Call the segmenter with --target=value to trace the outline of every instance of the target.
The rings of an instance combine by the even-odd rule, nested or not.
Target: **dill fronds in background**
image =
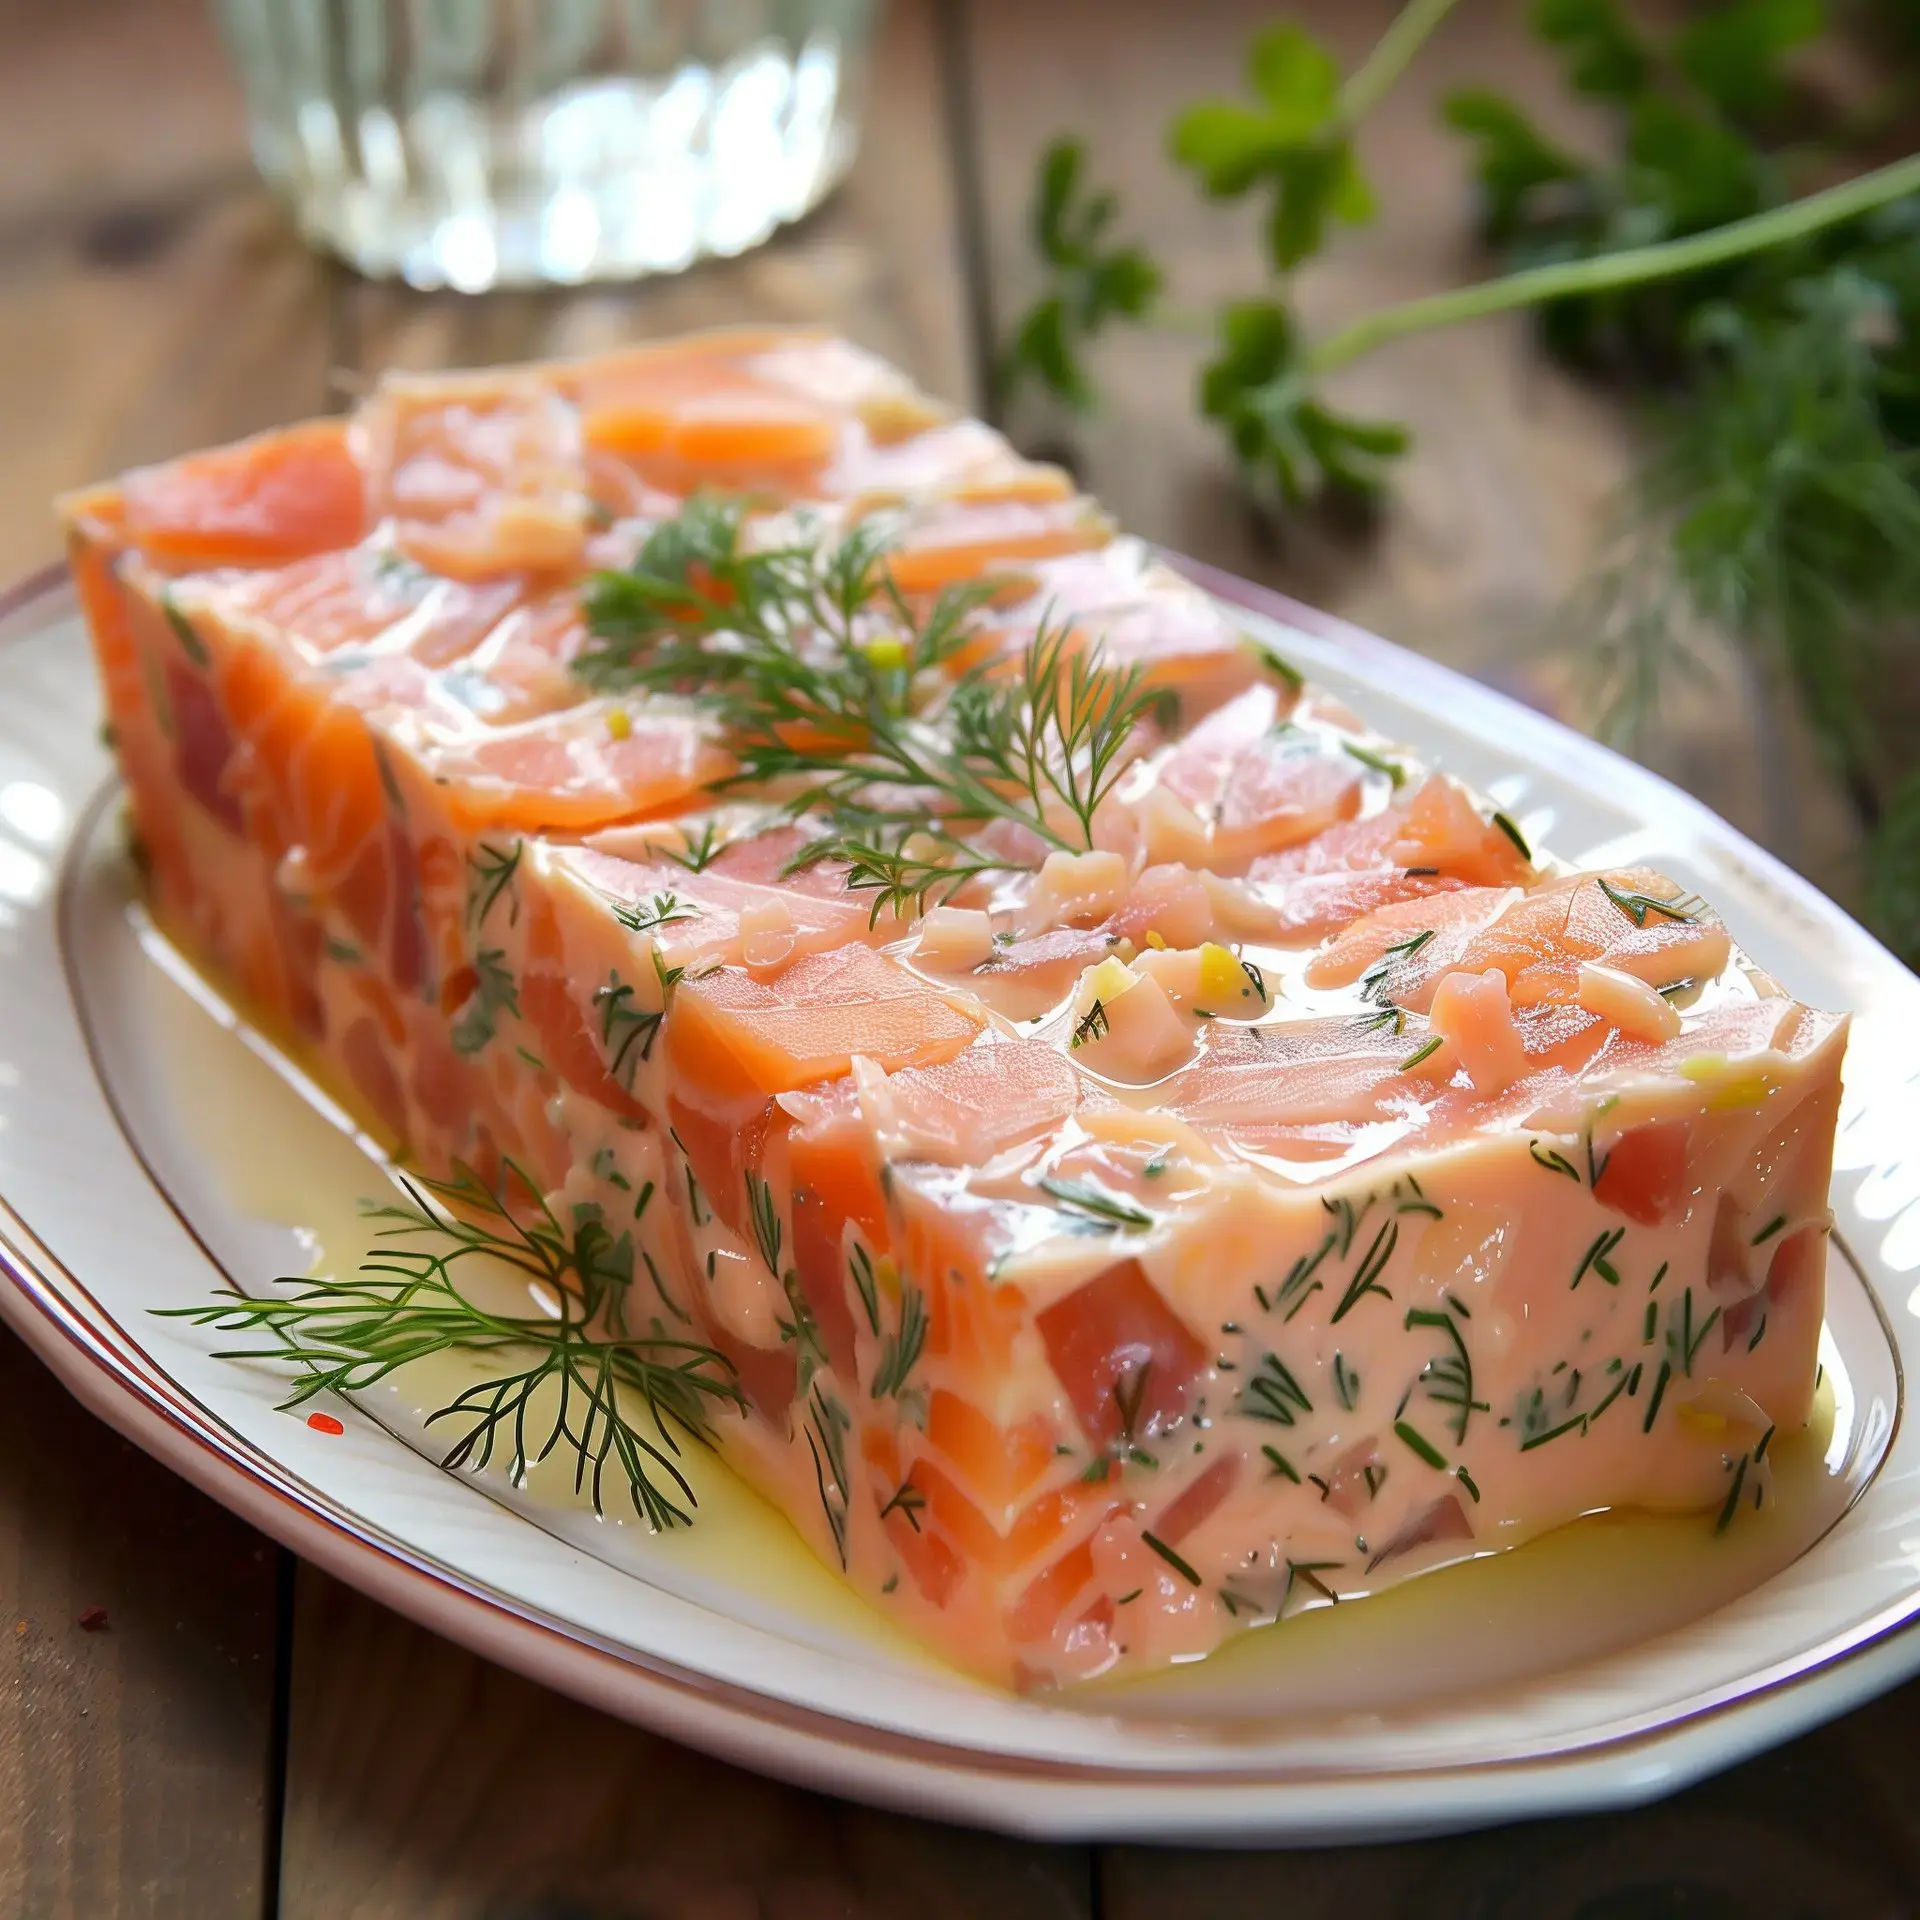
[[[1796,698],[1866,832],[1865,903],[1880,932],[1910,959],[1920,958],[1920,781],[1910,771],[1920,744],[1920,700],[1903,686],[1920,662],[1920,199],[1909,195],[1862,216],[1688,277],[1547,303],[1537,317],[1547,350],[1648,395],[1649,450],[1628,492],[1615,545],[1577,605],[1572,635],[1592,648],[1586,686],[1595,729],[1631,748],[1643,744],[1668,673],[1687,669],[1689,631],[1713,627],[1757,655],[1771,684]],[[1615,158],[1585,166],[1554,149],[1514,108],[1483,92],[1454,95],[1445,112],[1476,148],[1486,238],[1513,268],[1580,259],[1753,217],[1869,162],[1920,119],[1920,10],[1907,5],[1831,10],[1816,0],[1742,0],[1704,10],[1665,40],[1637,34],[1613,0],[1541,0],[1534,24],[1564,57],[1568,84],[1607,103],[1614,124]],[[1876,92],[1841,109],[1796,84],[1794,57],[1833,31],[1871,53]]]
[[[1209,198],[1260,200],[1267,294],[1222,305],[1196,402],[1220,427],[1249,490],[1275,512],[1301,512],[1328,495],[1377,496],[1410,443],[1397,424],[1342,416],[1316,393],[1318,377],[1405,334],[1526,307],[1545,351],[1610,384],[1645,417],[1645,456],[1625,492],[1601,563],[1567,611],[1566,638],[1582,654],[1583,719],[1620,745],[1643,746],[1670,680],[1700,670],[1692,645],[1706,631],[1724,634],[1754,657],[1768,686],[1798,704],[1864,830],[1860,894],[1875,928],[1911,961],[1920,960],[1920,407],[1920,160],[1910,155],[1920,123],[1920,8],[1905,0],[1707,0],[1669,31],[1649,32],[1619,0],[1535,0],[1528,20],[1559,61],[1566,84],[1607,114],[1610,152],[1597,162],[1561,149],[1511,101],[1483,87],[1456,91],[1442,107],[1480,184],[1482,240],[1502,271],[1481,283],[1363,316],[1315,342],[1296,319],[1291,284],[1341,225],[1367,221],[1387,184],[1363,177],[1351,135],[1450,12],[1454,0],[1413,0],[1351,75],[1295,25],[1266,28],[1248,50],[1246,98],[1189,105],[1168,127],[1168,153]],[[1097,401],[1085,349],[1111,325],[1153,323],[1166,276],[1140,248],[1117,239],[1114,199],[1088,186],[1077,142],[1049,149],[1036,196],[1035,243],[1049,274],[1043,326],[1023,321],[1002,364],[1002,399],[1030,382],[1083,410]],[[1808,84],[1809,56],[1839,47],[1868,78],[1841,101]]]

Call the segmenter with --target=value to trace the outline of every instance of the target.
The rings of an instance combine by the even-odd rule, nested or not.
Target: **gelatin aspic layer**
[[[1003,1684],[1041,1687],[1198,1656],[1235,1631],[1619,1504],[1739,1515],[1767,1497],[1770,1441],[1810,1416],[1844,1021],[1800,1007],[1738,953],[1710,909],[1651,871],[1574,874],[1532,854],[1517,828],[1312,688],[1041,467],[848,345],[812,337],[732,332],[531,370],[387,381],[348,422],[312,423],[149,470],[63,504],[159,918],[422,1170],[523,1168],[565,1218],[597,1207],[632,1278],[628,1308],[724,1355],[745,1403],[714,1410],[716,1444],[865,1595],[959,1665]],[[781,642],[822,672],[885,687],[903,738],[950,741],[956,699],[1001,700],[1050,634],[1139,695],[1084,818],[1049,784],[1012,788],[925,842],[944,879],[918,900],[876,895],[845,849],[795,865],[822,830],[805,767],[772,789],[711,689],[580,672],[595,570],[652,567],[729,497],[742,547],[827,553],[853,532],[883,556],[840,632],[790,616]],[[697,565],[686,602],[653,615],[722,672],[748,615]],[[991,582],[944,651],[889,676],[946,586]],[[950,796],[908,784],[854,799],[938,822]],[[1056,684],[1025,717],[1041,735],[1065,696]]]

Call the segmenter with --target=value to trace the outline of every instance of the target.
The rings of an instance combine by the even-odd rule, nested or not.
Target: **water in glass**
[[[470,292],[503,285],[568,284],[678,270],[704,255],[739,253],[814,206],[849,163],[874,0],[219,0],[223,25],[244,84],[256,161],[312,240],[366,273]]]

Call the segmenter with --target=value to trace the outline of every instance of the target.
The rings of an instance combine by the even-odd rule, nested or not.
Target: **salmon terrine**
[[[971,1673],[1037,1688],[1197,1658],[1237,1631],[1531,1537],[1597,1507],[1695,1510],[1729,1524],[1768,1497],[1771,1441],[1807,1425],[1814,1405],[1844,1018],[1803,1008],[1737,950],[1709,906],[1654,870],[1570,871],[1466,787],[1370,729],[1072,489],[861,350],[820,336],[732,331],[531,369],[388,379],[346,419],[308,423],[130,475],[62,503],[157,919],[409,1165],[595,1224],[606,1331],[705,1355],[705,1435],[872,1604]],[[666,1479],[642,1506],[654,1525],[698,1518]]]

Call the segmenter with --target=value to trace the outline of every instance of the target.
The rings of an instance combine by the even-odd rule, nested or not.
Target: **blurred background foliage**
[[[1566,88],[1603,116],[1601,149],[1575,154],[1497,89],[1469,85],[1447,95],[1441,110],[1477,183],[1486,280],[1353,321],[1315,342],[1297,320],[1291,288],[1343,227],[1367,223],[1392,183],[1366,178],[1351,136],[1450,13],[1454,0],[1411,0],[1366,58],[1347,74],[1307,32],[1283,17],[1248,46],[1243,96],[1188,104],[1167,127],[1166,154],[1208,199],[1252,202],[1260,216],[1248,293],[1207,314],[1182,314],[1162,266],[1125,233],[1125,208],[1092,180],[1079,142],[1056,140],[1038,165],[1031,230],[1046,281],[1008,341],[1000,366],[1001,400],[1035,386],[1076,411],[1100,404],[1089,348],[1118,325],[1204,326],[1215,342],[1194,395],[1262,508],[1281,517],[1377,500],[1413,443],[1399,423],[1342,414],[1319,391],[1320,376],[1404,333],[1527,306],[1540,350],[1605,385],[1640,416],[1642,458],[1616,504],[1600,563],[1563,611],[1563,642],[1579,655],[1580,719],[1630,751],[1644,743],[1676,678],[1700,673],[1699,637],[1722,634],[1745,650],[1775,695],[1798,706],[1863,829],[1860,895],[1877,930],[1911,962],[1920,959],[1920,163],[1920,6],[1912,0],[1703,0],[1654,25],[1620,0],[1533,0],[1527,26],[1556,60]]]

